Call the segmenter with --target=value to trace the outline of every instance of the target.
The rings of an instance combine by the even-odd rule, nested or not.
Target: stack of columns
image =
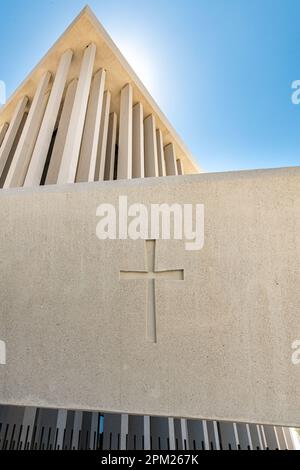
[[[69,49],[61,56],[55,77],[49,71],[42,75],[31,103],[27,96],[23,97],[18,102],[10,123],[4,123],[0,128],[0,188],[34,187],[40,185],[67,184],[108,180],[184,175],[182,160],[176,158],[174,143],[164,146],[162,130],[157,129],[155,115],[144,116],[144,110],[141,103],[133,104],[133,87],[129,83],[120,91],[121,95],[119,117],[115,112],[111,112],[111,92],[105,89],[107,80],[107,71],[100,69],[93,76],[96,53],[96,45],[90,44],[83,53],[79,77],[69,82],[68,78],[74,53]]]
[[[66,411],[62,410],[58,412],[34,408],[8,407],[0,407],[0,450],[9,449],[69,449],[138,450],[238,450],[294,450],[294,445],[290,430],[281,427],[211,422],[209,421],[185,420],[165,418],[133,416],[128,416],[126,422],[128,429],[124,426],[124,416],[109,414],[103,415],[99,413]],[[145,420],[148,425],[145,430]]]
[[[158,177],[184,175],[182,160],[176,158],[175,145],[171,143],[164,147],[163,140],[163,136],[161,130],[156,128],[156,120],[154,115],[144,116],[144,112],[142,104],[138,103],[133,107],[133,91],[131,85],[127,84],[123,89],[121,93],[120,122],[119,136],[118,179],[125,179],[151,177]]]

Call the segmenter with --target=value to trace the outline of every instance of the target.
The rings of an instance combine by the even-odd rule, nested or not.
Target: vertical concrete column
[[[70,118],[73,106],[78,80],[74,78],[70,83],[67,88],[66,95],[64,101],[61,115],[58,126],[57,133],[47,174],[45,182],[46,185],[51,185],[56,184],[60,167],[61,161],[66,139],[68,128]]]
[[[189,438],[188,431],[187,420],[185,419],[181,419],[182,440],[183,446],[183,450],[189,450]]]
[[[236,447],[239,451],[240,448],[240,442],[239,437],[238,428],[236,423],[233,423],[233,427],[234,435],[235,439]]]
[[[282,427],[276,427],[277,435],[279,443],[279,449],[282,450],[288,450],[288,447],[286,439],[284,434],[283,431]]]
[[[262,450],[264,450],[264,447],[262,437],[261,430],[259,425],[256,425],[256,430],[258,438],[259,445],[259,449]]]
[[[166,175],[165,159],[164,154],[163,141],[163,137],[161,129],[157,129],[156,134],[157,144],[158,164],[158,172],[160,177],[165,177]]]
[[[144,178],[145,174],[144,159],[144,123],[143,125],[144,117],[143,104],[137,103],[133,109],[133,153],[132,160],[133,158],[132,173],[132,178]]]
[[[75,181],[82,138],[89,96],[96,53],[96,45],[92,43],[85,50],[82,61],[79,79],[69,124],[68,130],[58,178],[58,184],[74,183]]]
[[[250,450],[252,444],[252,440],[249,427],[247,428],[246,424],[240,423],[236,423],[237,430],[238,432],[240,449],[243,450]]]
[[[45,96],[50,82],[51,76],[51,72],[46,72],[41,78],[32,103],[29,112],[20,140],[10,167],[4,186],[5,188],[14,187],[21,187],[24,182],[32,154],[38,135],[47,104],[48,98]]]
[[[288,428],[283,428],[283,432],[285,439],[287,443],[287,449],[290,450],[294,450],[294,446],[293,439],[291,434],[291,430]]]
[[[277,436],[275,427],[273,426],[265,425],[267,426],[262,426],[264,430],[264,434],[267,445],[267,448],[270,450],[274,450],[278,449],[278,445],[279,447]]]
[[[216,446],[215,450],[219,451],[221,450],[220,441],[219,431],[218,427],[218,423],[215,421],[213,421],[213,426],[215,442],[215,446]]]
[[[58,430],[57,434],[56,445],[56,449],[54,450],[63,450],[63,443],[66,426],[67,420],[67,410],[60,410],[58,411],[57,422],[57,430]]]
[[[274,427],[274,431],[275,437],[277,444],[277,449],[280,450],[284,450],[281,446],[281,444],[279,440],[279,434],[277,429],[275,425]]]
[[[263,449],[266,450],[268,446],[264,429],[264,426],[261,425],[260,428],[262,441],[263,443]]]
[[[258,428],[257,426],[253,424],[249,424],[249,430],[251,438],[251,440],[250,442],[252,446],[253,450],[261,449],[261,446],[262,442],[260,433],[258,432]]]
[[[120,116],[119,133],[119,142],[118,165],[118,178],[119,180],[132,178],[132,115],[133,95],[133,91],[132,86],[129,84],[122,89],[121,94]]]
[[[249,424],[246,424],[246,430],[249,444],[250,450],[253,450],[253,445],[251,433]]]
[[[109,118],[111,102],[111,93],[107,90],[104,95],[103,102],[100,131],[99,144],[98,148],[96,169],[95,180],[98,181],[104,181],[106,153],[107,147],[108,136]]]
[[[176,161],[176,155],[174,146],[173,142],[165,147],[165,156],[166,170],[167,176],[173,176],[178,175],[178,173]]]
[[[111,113],[109,119],[108,132],[107,143],[107,147],[105,163],[105,181],[114,180],[115,166],[116,151],[117,133],[117,113]]]
[[[9,126],[8,123],[3,123],[0,127],[0,148],[1,146],[3,141],[5,137],[5,135]]]
[[[169,444],[170,450],[176,450],[176,444],[175,433],[174,418],[168,418],[169,434]]]
[[[33,153],[24,185],[26,187],[39,186],[41,181],[48,152],[55,127],[68,75],[73,54],[72,50],[67,50],[61,58],[51,92],[39,133]]]
[[[206,419],[205,421],[204,419],[202,423],[203,427],[204,443],[205,450],[210,450],[210,442],[208,430],[207,423]]]
[[[106,72],[101,69],[95,75],[92,82],[88,104],[85,123],[82,140],[79,160],[76,179],[77,182],[91,182],[95,181],[95,172],[99,140],[103,100],[105,85]]]
[[[1,189],[4,185],[5,181],[16,151],[27,119],[28,114],[29,113],[25,112],[22,119],[15,138],[5,166],[0,178],[0,187]]]
[[[157,144],[156,137],[156,125],[155,118],[152,114],[144,120],[144,141],[145,163],[145,177],[159,177],[158,164]]]
[[[129,416],[126,414],[122,414],[121,417],[121,423],[120,442],[120,450],[127,450],[127,440],[128,432]]]
[[[151,427],[150,418],[149,416],[145,416],[144,419],[144,450],[151,450]]]
[[[183,164],[181,159],[177,159],[177,163],[176,161],[177,167],[177,174],[180,175],[184,175],[184,171]]]
[[[6,132],[5,136],[0,149],[0,178],[3,171],[11,151],[16,137],[28,104],[29,100],[27,95],[19,100],[7,131]]]

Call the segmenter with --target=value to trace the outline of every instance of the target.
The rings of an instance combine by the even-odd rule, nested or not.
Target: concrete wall
[[[292,426],[300,424],[299,404],[300,367],[292,364],[292,343],[300,337],[299,313],[300,303],[300,169],[278,170],[112,182],[21,190],[1,190],[0,195],[0,279],[0,339],[6,343],[6,365],[0,365],[0,403],[4,404],[185,417]],[[147,281],[120,281],[120,271],[143,271],[145,267],[145,241],[99,241],[96,236],[96,209],[101,202],[117,203],[119,195],[127,195],[130,203],[203,203],[205,207],[205,246],[200,252],[186,252],[184,241],[157,241],[157,267],[161,270],[184,269],[184,281],[159,281],[156,287],[157,344],[147,339],[146,316]]]

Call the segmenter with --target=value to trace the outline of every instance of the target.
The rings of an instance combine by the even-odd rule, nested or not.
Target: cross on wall
[[[120,271],[120,281],[140,280],[144,280],[148,282],[147,297],[147,312],[146,316],[147,332],[147,339],[153,343],[157,343],[157,330],[156,307],[156,284],[159,280],[178,281],[184,281],[184,269],[161,271],[156,270],[156,240],[147,240],[146,244],[147,266],[145,271]]]

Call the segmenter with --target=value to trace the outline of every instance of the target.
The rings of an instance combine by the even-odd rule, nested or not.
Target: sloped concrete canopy
[[[0,125],[10,121],[19,98],[27,95],[30,101],[33,97],[39,82],[44,73],[49,72],[55,75],[60,58],[68,49],[73,50],[74,55],[68,81],[70,82],[78,77],[81,65],[82,53],[91,42],[97,46],[97,53],[94,65],[94,73],[101,68],[106,69],[109,89],[112,95],[111,106],[111,112],[119,112],[120,106],[120,90],[129,83],[133,86],[133,97],[134,103],[141,103],[144,108],[145,116],[152,114],[155,116],[157,125],[162,131],[165,145],[174,142],[178,157],[182,159],[186,174],[198,173],[199,169],[190,152],[137,76],[94,14],[87,5],[79,15],[20,86],[0,111]]]

